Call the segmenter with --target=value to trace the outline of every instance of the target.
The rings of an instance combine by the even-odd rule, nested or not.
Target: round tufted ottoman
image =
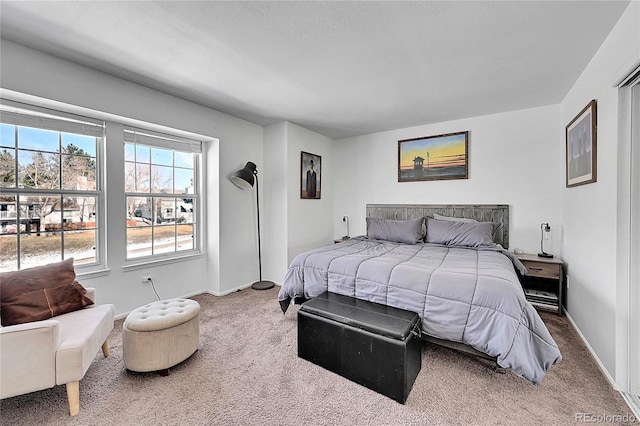
[[[199,319],[200,305],[195,301],[187,299],[178,298],[154,302],[133,310],[124,320],[122,335],[124,366],[130,370],[140,372],[159,371],[164,375],[168,374],[169,368],[185,360],[195,352],[199,344]]]

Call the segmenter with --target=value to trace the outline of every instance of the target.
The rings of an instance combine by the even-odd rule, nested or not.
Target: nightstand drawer
[[[562,312],[564,277],[563,262],[559,257],[547,258],[543,258],[539,257],[534,254],[521,254],[516,256],[528,270],[525,276],[520,277],[525,296],[530,303],[537,309],[555,312],[561,316]]]
[[[530,261],[524,261],[523,263],[527,270],[527,276],[544,278],[559,279],[561,273],[561,269],[560,265],[540,262]]]

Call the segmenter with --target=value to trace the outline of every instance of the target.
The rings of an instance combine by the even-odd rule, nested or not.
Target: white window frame
[[[126,237],[124,250],[125,256],[125,268],[177,259],[201,255],[203,251],[204,225],[202,221],[205,200],[203,184],[204,176],[202,171],[204,158],[202,146],[202,141],[154,131],[125,125],[122,147],[123,151],[126,143],[134,143],[154,147],[165,148],[183,152],[190,152],[194,154],[194,170],[193,194],[187,194],[196,201],[193,216],[194,232],[192,249],[186,250],[159,253],[146,256],[128,258],[128,243]],[[179,198],[184,194],[168,194],[148,192],[131,192],[123,188],[125,206],[128,197]],[[125,210],[123,221],[127,233],[127,214]],[[158,225],[152,222],[152,228]]]
[[[105,155],[105,143],[106,125],[104,121],[56,110],[0,98],[1,116],[0,122],[10,125],[50,130],[63,133],[72,133],[96,137],[96,189],[84,191],[61,189],[36,189],[15,187],[11,188],[1,187],[1,193],[16,196],[16,203],[22,195],[37,194],[63,196],[91,196],[96,198],[96,229],[95,260],[91,262],[73,265],[78,273],[86,273],[106,269],[106,212],[105,169],[103,159]],[[21,269],[20,238],[18,234],[17,247],[18,258],[17,263],[18,269]],[[64,243],[63,239],[61,250],[64,258]],[[18,152],[16,150],[16,162]],[[67,231],[62,230],[63,235]]]

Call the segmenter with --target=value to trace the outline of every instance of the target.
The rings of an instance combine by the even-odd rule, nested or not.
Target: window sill
[[[125,271],[135,270],[149,267],[163,265],[171,263],[177,263],[185,261],[192,260],[205,256],[205,253],[195,253],[179,256],[162,258],[142,259],[138,261],[130,261],[124,264],[122,268]]]
[[[109,275],[111,271],[111,269],[107,268],[103,268],[105,269],[101,269],[92,271],[83,272],[79,272],[76,270],[77,274],[76,275],[79,280],[95,278]]]

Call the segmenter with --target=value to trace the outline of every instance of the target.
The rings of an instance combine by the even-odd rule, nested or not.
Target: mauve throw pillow
[[[11,325],[47,319],[54,316],[80,309],[93,303],[86,295],[86,289],[75,280],[75,272],[73,266],[73,258],[61,262],[17,271],[0,273],[0,312],[1,322],[3,326]]]

